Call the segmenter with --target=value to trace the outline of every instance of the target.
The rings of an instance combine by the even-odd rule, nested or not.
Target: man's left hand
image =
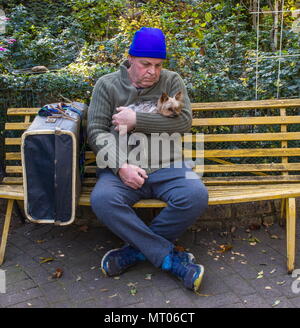
[[[127,107],[119,107],[115,109],[118,111],[118,114],[114,114],[112,117],[112,124],[115,125],[115,131],[119,131],[120,135],[123,135],[129,132],[135,128],[136,124],[136,114],[134,111]]]

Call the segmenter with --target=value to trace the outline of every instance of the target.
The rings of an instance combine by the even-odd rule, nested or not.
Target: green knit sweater
[[[185,86],[181,78],[177,73],[164,69],[161,72],[159,81],[151,87],[142,89],[138,89],[131,84],[127,70],[130,64],[126,61],[121,65],[119,70],[101,77],[97,82],[94,88],[88,112],[87,132],[89,145],[93,151],[97,156],[97,165],[101,167],[109,166],[116,174],[119,168],[126,162],[136,164],[128,160],[128,156],[132,150],[136,147],[142,148],[145,156],[148,157],[139,166],[145,169],[148,174],[161,167],[161,160],[155,164],[151,159],[151,137],[165,132],[169,135],[176,133],[182,134],[190,131],[192,119],[192,114],[190,102]],[[149,101],[157,102],[163,92],[173,96],[182,89],[184,96],[184,106],[180,115],[176,117],[165,117],[157,113],[150,113],[136,112],[136,126],[133,133],[141,136],[140,142],[135,145],[130,145],[130,134],[120,138],[118,132],[114,131],[114,127],[112,124],[112,115],[117,113],[116,108],[120,106],[127,106],[138,102]],[[171,164],[174,159],[171,153],[170,158]],[[146,156],[144,147],[148,154]]]

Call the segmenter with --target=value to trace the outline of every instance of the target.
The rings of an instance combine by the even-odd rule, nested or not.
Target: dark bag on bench
[[[88,106],[75,102],[70,104],[53,104],[44,106],[39,112],[28,129],[22,135],[21,151],[23,172],[24,198],[24,208],[26,217],[33,222],[42,223],[53,223],[59,225],[65,225],[73,222],[80,192],[81,180],[80,168],[81,152],[84,154],[84,150],[81,149],[83,132],[82,127],[82,122]]]

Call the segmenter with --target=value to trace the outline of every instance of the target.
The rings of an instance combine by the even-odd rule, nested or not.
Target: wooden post
[[[7,207],[5,219],[2,236],[1,240],[0,253],[0,265],[2,265],[4,258],[7,240],[9,230],[12,214],[13,207],[14,201],[13,199],[9,199],[7,205]]]
[[[296,209],[295,198],[289,198],[287,199],[286,200],[286,220],[287,224],[286,227],[287,249],[287,265],[288,273],[292,273],[294,269],[295,259],[295,249],[296,227]]]

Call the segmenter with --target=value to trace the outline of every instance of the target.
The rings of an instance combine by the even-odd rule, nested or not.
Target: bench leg
[[[289,198],[287,199],[286,200],[286,218],[287,250],[287,265],[288,273],[292,273],[294,269],[295,261],[295,250],[296,228],[296,211],[295,198]]]
[[[284,226],[286,217],[286,211],[287,199],[281,199],[281,209],[279,223],[280,226]]]
[[[7,205],[6,215],[5,218],[3,230],[1,241],[0,252],[0,265],[2,265],[4,258],[7,240],[8,234],[9,229],[12,215],[14,200],[10,199],[9,198]]]

